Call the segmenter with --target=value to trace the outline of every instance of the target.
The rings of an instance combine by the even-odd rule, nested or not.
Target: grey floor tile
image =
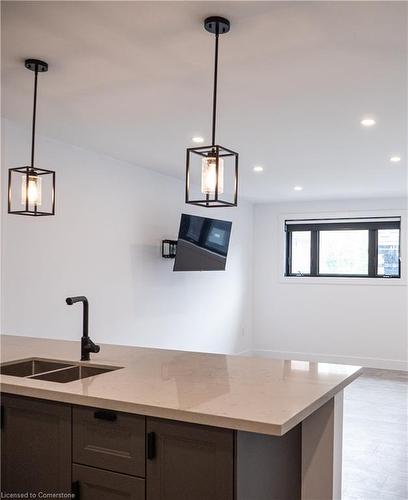
[[[343,472],[343,493],[342,500],[408,500],[408,373],[385,370],[366,369],[363,375],[345,390],[344,413]]]

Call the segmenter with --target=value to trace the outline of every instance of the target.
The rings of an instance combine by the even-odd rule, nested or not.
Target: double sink
[[[110,367],[95,365],[92,366],[46,359],[34,358],[26,359],[0,364],[0,374],[4,375],[20,377],[38,380],[42,380],[54,382],[65,383],[91,377],[119,369],[121,367]]]

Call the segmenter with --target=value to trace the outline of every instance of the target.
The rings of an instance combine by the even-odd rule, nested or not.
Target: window
[[[377,270],[377,274],[382,275],[399,276],[399,247],[400,233],[399,229],[382,229],[378,231],[378,249]]]
[[[296,272],[298,274],[310,274],[310,249],[311,235],[310,231],[297,231],[292,234],[292,267]]]
[[[368,262],[369,230],[321,230],[319,233],[319,273],[327,275],[361,275],[368,276]]]
[[[305,220],[285,220],[286,240],[286,276],[354,277],[387,278],[400,278],[400,218],[369,218],[365,219]]]

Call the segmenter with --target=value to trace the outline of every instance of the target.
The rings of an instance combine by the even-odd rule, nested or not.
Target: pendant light
[[[34,91],[33,110],[32,131],[31,154],[31,165],[9,169],[8,186],[8,213],[11,214],[33,216],[55,215],[55,172],[50,170],[42,169],[34,166],[35,138],[38,73],[48,72],[48,63],[35,59],[27,59],[25,62],[25,68],[34,72]]]
[[[205,30],[215,35],[215,53],[212,122],[212,141],[210,146],[187,148],[185,198],[185,203],[207,207],[226,207],[237,206],[238,172],[238,153],[217,144],[215,138],[216,127],[218,68],[218,53],[219,35],[228,33],[230,29],[230,22],[225,18],[215,16],[205,19],[204,24]]]

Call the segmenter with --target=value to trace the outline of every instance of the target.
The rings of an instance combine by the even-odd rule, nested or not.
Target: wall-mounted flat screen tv
[[[175,262],[173,271],[220,271],[225,270],[232,224],[232,222],[184,214],[182,213],[178,238]]]

